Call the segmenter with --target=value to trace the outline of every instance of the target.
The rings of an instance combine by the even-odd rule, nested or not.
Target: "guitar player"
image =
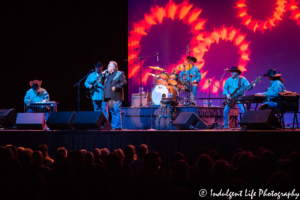
[[[100,80],[102,75],[103,65],[101,62],[96,63],[98,64],[94,64],[95,68],[95,71],[88,76],[85,82],[85,87],[88,89],[97,89],[92,93],[91,94],[91,98],[93,102],[94,111],[102,111],[106,118],[108,119],[108,106],[107,102],[104,102],[104,87],[101,83],[100,85]]]
[[[244,77],[240,75],[241,73],[241,71],[237,68],[239,67],[233,67],[229,70],[231,73],[231,77],[226,80],[223,90],[223,95],[226,96],[227,99],[231,99],[231,95],[238,89],[237,91],[242,88],[248,86],[249,84],[248,80]],[[226,104],[225,106],[224,113],[224,128],[229,128],[229,120],[228,122],[229,117],[228,115],[232,107],[231,107]],[[238,107],[241,113],[244,113],[245,111],[244,105],[242,104],[236,104]],[[250,90],[254,87],[251,87],[247,90]],[[255,86],[255,84],[252,85]]]

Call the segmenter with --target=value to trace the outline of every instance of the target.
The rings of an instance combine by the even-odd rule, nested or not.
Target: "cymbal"
[[[149,68],[157,70],[163,71],[165,70],[161,68],[156,66],[149,66]]]
[[[194,66],[191,64],[180,64],[176,66],[176,70],[181,71],[187,70],[186,71],[192,68]]]
[[[159,77],[159,75],[156,75],[152,73],[148,73],[149,75],[155,77]]]

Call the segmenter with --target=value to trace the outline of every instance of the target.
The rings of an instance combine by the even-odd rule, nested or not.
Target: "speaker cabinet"
[[[16,113],[15,109],[0,109],[0,126],[4,127],[5,128],[11,127],[15,126],[16,120]]]
[[[69,111],[65,112],[52,112],[48,118],[46,124],[49,129],[54,130],[71,129],[72,129],[71,124],[71,123],[75,116],[75,111]]]
[[[131,107],[139,107],[140,105],[140,93],[134,93],[132,94]],[[146,93],[142,94],[142,106],[146,106],[150,101],[150,93]]]
[[[112,129],[111,125],[107,119],[101,111],[79,111],[75,116],[72,122],[71,121],[71,126],[78,130],[93,129],[107,130],[111,130]]]
[[[242,126],[247,126],[247,129],[260,130],[270,129],[275,128],[281,128],[281,125],[278,120],[274,115],[271,110],[252,110],[250,111],[246,111],[243,115],[239,123]]]
[[[44,130],[46,129],[45,120],[45,114],[43,113],[18,113],[17,115],[16,124],[18,129],[22,129],[22,130],[26,129],[39,130]]]
[[[183,112],[179,114],[177,118],[173,121],[173,125],[179,130],[191,130],[204,129],[208,129],[208,128],[207,124],[202,121],[194,112]]]

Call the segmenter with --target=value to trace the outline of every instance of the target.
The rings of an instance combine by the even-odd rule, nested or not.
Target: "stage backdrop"
[[[152,77],[147,74],[156,72],[148,66],[158,66],[165,69],[170,73],[174,67],[183,62],[187,56],[186,45],[191,49],[191,55],[197,58],[196,66],[200,68],[202,75],[197,97],[208,97],[209,89],[208,81],[205,77],[210,78],[217,87],[225,69],[234,66],[238,66],[244,76],[251,82],[258,76],[262,76],[270,69],[275,69],[281,73],[286,82],[285,86],[287,90],[300,92],[299,86],[300,44],[300,2],[293,0],[212,0],[191,0],[187,1],[181,0],[162,0],[158,1],[148,0],[128,0],[128,58],[133,59],[138,57],[155,56],[141,59],[136,59],[129,62],[128,76],[129,80],[129,99],[132,93],[138,93],[140,81],[140,72],[142,72],[142,84],[145,91],[151,91],[151,85]],[[247,92],[248,95],[260,92],[264,92],[269,85],[268,79],[264,78],[253,90]],[[211,85],[211,90],[212,97],[219,97],[219,89]],[[226,79],[231,75],[227,71],[221,82],[221,90]],[[155,55],[158,51],[159,60]],[[219,101],[213,103],[219,105]]]

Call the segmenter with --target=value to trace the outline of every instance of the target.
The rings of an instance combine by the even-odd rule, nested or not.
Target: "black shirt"
[[[107,78],[106,77],[107,81],[105,91],[105,97],[103,98],[108,99],[112,98],[111,97],[111,93],[112,91],[111,82],[113,81],[114,73],[116,73],[116,71],[115,71],[111,74],[109,74]]]

